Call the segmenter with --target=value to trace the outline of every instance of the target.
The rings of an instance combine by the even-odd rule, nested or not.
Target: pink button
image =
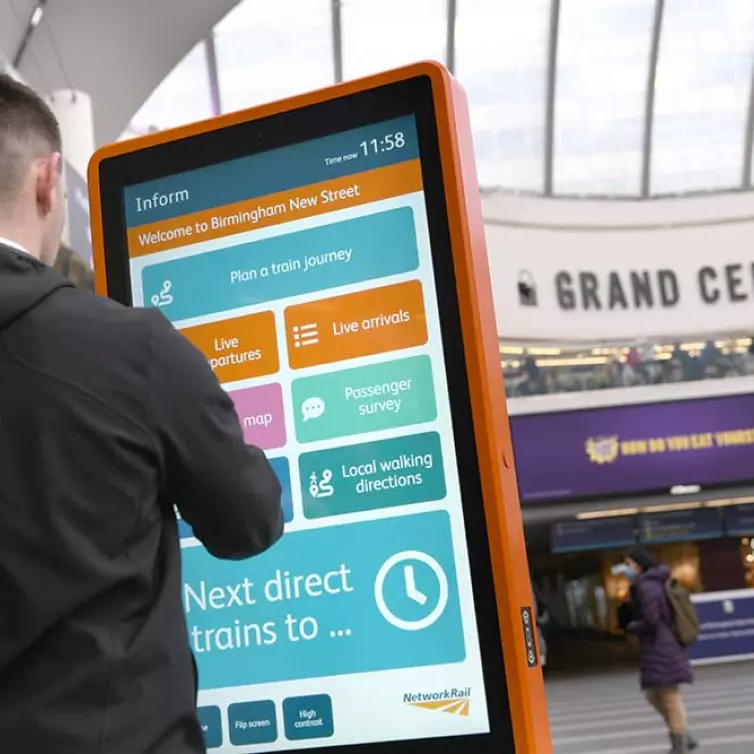
[[[234,404],[243,428],[245,441],[266,450],[279,448],[286,444],[286,435],[281,384],[276,383],[229,392]]]

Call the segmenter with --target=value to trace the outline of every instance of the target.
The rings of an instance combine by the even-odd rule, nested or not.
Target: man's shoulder
[[[110,299],[105,298],[91,292],[69,287],[61,289],[48,299],[47,305],[38,311],[38,316],[43,317],[45,328],[63,338],[73,337],[77,340],[86,342],[90,347],[99,347],[110,351],[121,350],[129,345],[146,345],[157,318],[154,310],[128,307]]]
[[[59,290],[56,295],[51,297],[49,302],[55,314],[62,316],[75,317],[99,315],[99,321],[103,324],[110,322],[137,323],[148,324],[151,319],[152,310],[126,306],[118,302],[89,291],[69,286]]]
[[[199,366],[206,367],[206,360],[199,350],[181,335],[158,309],[150,307],[128,307],[109,299],[70,287],[57,290],[36,312],[36,325],[45,340],[56,344],[52,351],[57,359],[65,355],[65,361],[78,361],[78,365],[71,365],[72,370],[95,363],[101,373],[115,379],[118,374],[159,375],[179,373],[187,380],[193,374],[200,378]]]

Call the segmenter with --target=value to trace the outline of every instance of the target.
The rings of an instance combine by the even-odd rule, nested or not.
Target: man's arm
[[[163,456],[166,492],[209,552],[219,558],[242,559],[261,553],[277,541],[284,531],[280,484],[262,450],[244,443],[242,430],[231,399],[220,386],[205,357],[166,321],[163,315],[150,311],[151,349],[149,372],[149,392],[155,427]]]

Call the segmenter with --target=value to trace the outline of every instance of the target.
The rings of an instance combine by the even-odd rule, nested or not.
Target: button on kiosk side
[[[212,558],[187,526],[181,526],[184,612],[199,676],[199,714],[209,751],[224,752],[351,748],[367,751],[488,754],[549,754],[552,750],[536,647],[531,594],[497,343],[487,258],[465,94],[440,64],[424,63],[246,111],[106,147],[92,158],[89,177],[97,291],[127,305],[157,307],[203,354],[235,404],[248,443],[264,448],[282,482],[286,530],[280,543],[252,561],[228,562]]]

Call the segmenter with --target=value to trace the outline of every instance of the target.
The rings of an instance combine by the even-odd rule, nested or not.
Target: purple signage
[[[632,546],[636,542],[635,525],[634,517],[629,516],[580,521],[576,520],[556,523],[551,526],[551,549],[553,553],[561,553]]]
[[[694,600],[699,614],[701,629],[699,639],[690,649],[692,661],[700,664],[725,661],[754,659],[754,589],[729,592],[710,593],[695,596]]]
[[[555,413],[513,416],[511,423],[521,502],[551,501],[613,494],[637,494],[666,490],[675,485],[722,485],[754,480],[754,394],[603,408]]]
[[[639,533],[640,541],[646,544],[666,542],[686,541],[717,538],[723,536],[722,522],[718,508],[701,508],[695,509],[646,514],[639,517]]]
[[[739,505],[727,507],[723,509],[723,514],[725,525],[725,530],[728,535],[735,536],[747,536],[754,535],[754,505],[751,504],[747,505]]]

